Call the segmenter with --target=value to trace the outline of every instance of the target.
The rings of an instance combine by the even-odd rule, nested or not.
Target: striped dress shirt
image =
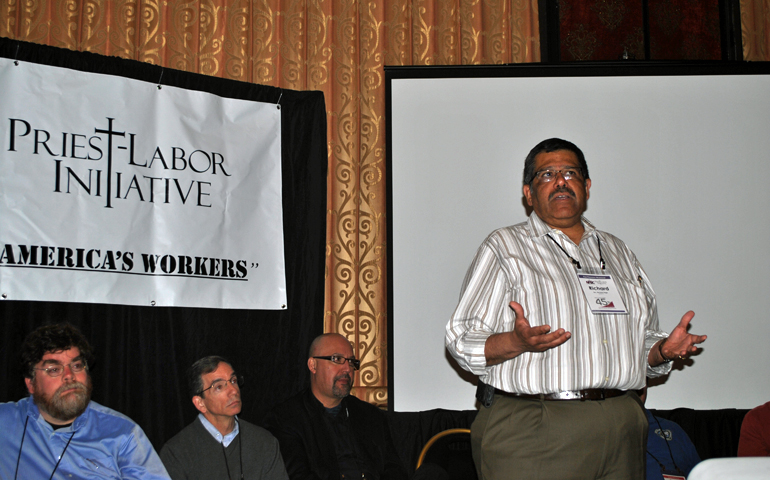
[[[459,303],[447,325],[445,343],[448,350],[463,368],[479,376],[481,381],[504,391],[527,394],[547,393],[594,388],[630,390],[643,388],[646,376],[656,377],[670,372],[670,362],[651,368],[647,360],[649,349],[667,334],[659,329],[655,294],[644,271],[632,251],[619,238],[595,228],[587,219],[582,219],[585,230],[579,245],[575,245],[564,233],[547,225],[533,212],[526,222],[496,230],[488,236],[478,250],[464,280]],[[531,326],[550,325],[552,331],[562,327],[572,335],[564,344],[544,352],[528,352],[494,366],[487,366],[484,352],[486,339],[494,334],[513,331],[515,315],[509,304],[510,300],[520,303]],[[605,264],[605,272],[611,275],[629,314],[593,314],[581,288],[576,269],[567,254],[579,262],[583,273],[600,272],[600,252]]]

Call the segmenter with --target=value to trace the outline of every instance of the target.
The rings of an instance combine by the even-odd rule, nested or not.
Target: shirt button
[[[608,381],[609,379],[609,377],[605,377],[605,381]]]
[[[604,345],[608,344],[608,341],[605,339],[602,340],[602,341]]]

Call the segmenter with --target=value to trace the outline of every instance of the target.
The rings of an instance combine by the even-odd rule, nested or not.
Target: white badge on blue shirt
[[[621,297],[611,274],[607,273],[599,273],[595,274],[576,272],[586,298],[593,314],[629,314]]]

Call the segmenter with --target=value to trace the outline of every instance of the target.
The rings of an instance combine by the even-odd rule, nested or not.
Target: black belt
[[[591,400],[602,400],[619,396],[624,395],[626,391],[614,389],[588,389],[573,391],[565,391],[553,393],[539,394],[526,394],[506,392],[495,388],[495,394],[511,397],[518,398],[536,400],[563,401],[578,400],[582,401]]]

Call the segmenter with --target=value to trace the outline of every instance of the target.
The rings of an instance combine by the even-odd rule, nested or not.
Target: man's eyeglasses
[[[69,366],[70,370],[74,373],[79,373],[86,369],[87,369],[87,363],[83,360],[79,360],[65,365],[59,364],[55,364],[47,367],[37,368],[33,368],[33,370],[38,370],[45,371],[48,376],[53,377],[57,377],[62,375],[64,371],[65,367]]]
[[[329,356],[317,356],[311,357],[317,359],[322,359],[330,361],[336,364],[342,365],[347,361],[354,370],[358,370],[360,367],[360,361],[354,357],[347,358],[341,355],[336,354]]]
[[[535,173],[535,177],[544,183],[550,182],[557,178],[558,174],[561,174],[565,181],[568,181],[574,179],[580,180],[582,177],[580,170],[575,168],[565,168],[563,169],[547,169],[541,170]]]
[[[244,381],[243,377],[240,375],[234,375],[228,380],[223,380],[221,379],[214,382],[208,387],[200,391],[197,395],[200,396],[206,391],[211,390],[215,394],[220,394],[227,388],[228,384],[239,388],[243,385]]]

